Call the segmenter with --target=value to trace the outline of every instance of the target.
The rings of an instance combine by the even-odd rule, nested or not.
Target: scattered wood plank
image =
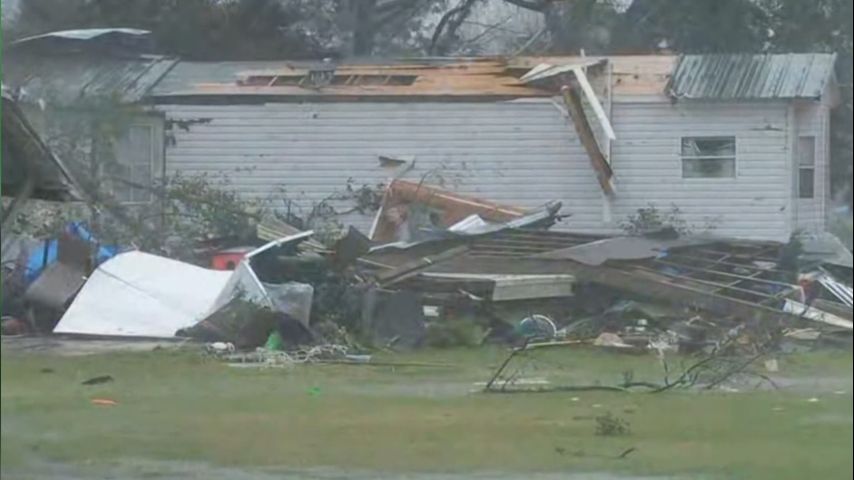
[[[468,251],[468,246],[462,245],[447,250],[432,256],[423,257],[409,261],[391,270],[379,273],[376,277],[378,284],[383,287],[391,285],[411,277],[439,263],[449,260],[462,254]]]

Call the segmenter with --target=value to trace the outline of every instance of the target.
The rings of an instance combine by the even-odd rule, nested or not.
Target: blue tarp
[[[58,239],[47,239],[42,242],[41,247],[34,249],[29,255],[27,262],[25,276],[27,283],[34,281],[46,267],[57,260],[58,254]],[[97,241],[82,222],[73,222],[66,225],[65,232],[78,237],[91,243],[97,244]],[[105,261],[114,256],[119,252],[119,248],[115,246],[99,246],[96,257],[96,264],[100,264]]]

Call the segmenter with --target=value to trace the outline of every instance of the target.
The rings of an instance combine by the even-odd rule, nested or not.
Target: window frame
[[[118,180],[111,175],[109,179],[110,183],[110,191],[122,205],[143,205],[152,203],[156,198],[152,190],[155,184],[156,178],[156,169],[158,162],[157,145],[157,137],[158,129],[155,124],[147,122],[135,122],[128,125],[124,133],[128,135],[133,128],[145,128],[149,134],[149,141],[148,162],[150,184],[148,193],[145,199],[140,199],[134,198],[133,192],[139,189]],[[116,163],[118,163],[117,141],[113,147]],[[128,199],[121,197],[120,190],[126,190],[129,192]],[[130,172],[132,178],[133,172],[134,165],[129,165]],[[120,136],[119,141],[124,139]],[[128,179],[133,182],[133,178]]]
[[[796,194],[798,200],[815,200],[817,191],[816,184],[817,180],[816,173],[816,162],[818,157],[817,153],[818,149],[818,139],[816,135],[799,135],[797,141],[797,172]],[[802,144],[803,139],[812,139],[812,163],[806,165],[802,162],[803,158],[802,153],[803,153]],[[802,188],[801,175],[804,170],[812,172],[812,183],[809,196],[802,196]]]
[[[679,137],[678,152],[680,163],[680,174],[682,180],[691,181],[723,181],[736,179],[739,177],[738,172],[739,143],[737,135],[684,135]],[[714,140],[712,139],[728,140],[732,139],[733,147],[733,155],[708,155],[688,156],[684,154],[683,146],[686,139]],[[685,160],[730,160],[731,158],[733,167],[731,176],[685,176]]]

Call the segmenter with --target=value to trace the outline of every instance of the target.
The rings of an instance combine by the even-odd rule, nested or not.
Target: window
[[[798,197],[804,199],[812,199],[815,195],[815,158],[816,140],[814,136],[803,136],[798,138],[797,158],[798,156]]]
[[[682,174],[683,178],[734,178],[736,174],[735,160],[736,156],[736,142],[735,137],[683,137],[681,142]]]
[[[149,202],[152,198],[153,175],[154,145],[154,128],[150,125],[134,125],[129,127],[124,136],[115,145],[115,159],[106,166],[112,185],[113,192],[117,199],[123,202]]]

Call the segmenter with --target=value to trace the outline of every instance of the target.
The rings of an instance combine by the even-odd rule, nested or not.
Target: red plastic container
[[[239,247],[218,251],[212,257],[211,268],[215,270],[234,270],[239,263],[244,257],[246,253],[250,252],[254,248],[250,247]]]

